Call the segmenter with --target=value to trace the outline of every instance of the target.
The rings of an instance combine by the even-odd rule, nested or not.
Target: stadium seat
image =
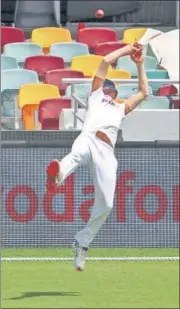
[[[15,58],[10,56],[2,55],[1,56],[1,70],[7,70],[14,69],[18,69],[18,64]]]
[[[37,28],[32,31],[31,40],[32,43],[40,44],[42,47],[45,54],[47,54],[49,51],[50,46],[55,43],[62,42],[71,42],[72,40],[70,31],[67,29],[55,27],[46,27],[42,28]]]
[[[2,70],[1,73],[1,91],[3,91],[7,89],[19,89],[22,85],[30,83],[39,83],[38,76],[36,72],[30,70],[20,69],[12,69],[8,70]]]
[[[60,127],[63,129],[72,129],[74,126],[74,109],[62,109],[62,112],[60,113],[59,120]],[[78,109],[77,115],[84,121],[86,113],[86,110],[84,109]],[[82,129],[83,123],[81,120],[77,119],[77,129]]]
[[[129,79],[131,78],[131,74],[129,72],[122,70],[115,70],[109,69],[111,70],[108,70],[106,77],[108,79]],[[93,78],[96,74],[96,71],[94,72],[93,73],[91,77]],[[121,83],[122,82],[118,81],[114,83],[117,85]]]
[[[109,42],[101,43],[96,45],[94,50],[94,54],[99,55],[100,55],[104,56],[113,51],[121,48],[127,45],[127,44],[121,41],[122,42]],[[143,46],[143,54],[146,55],[148,50],[148,44],[144,45]]]
[[[146,73],[148,79],[169,79],[168,72],[165,70],[147,70]],[[153,92],[156,92],[162,85],[162,83],[158,83],[154,84],[155,83],[150,83],[150,85],[152,88]],[[167,81],[168,83],[168,80]]]
[[[18,100],[18,105],[19,107],[22,111],[22,119],[24,123],[24,129],[27,130],[33,130],[36,126],[35,116],[35,112],[39,107],[40,101],[45,99],[60,98],[59,91],[58,87],[51,85],[39,83],[40,84],[30,84],[22,86],[19,91]]]
[[[157,95],[162,96],[167,96],[176,95],[178,92],[176,87],[172,85],[164,85],[166,86],[161,86],[158,90]]]
[[[132,77],[137,77],[138,74],[136,65],[131,59],[129,56],[126,56],[119,58],[117,62],[116,69],[122,70],[126,70],[126,71],[130,72]]]
[[[171,105],[172,109],[180,109],[180,101],[179,97],[175,98],[172,98],[171,101]]]
[[[50,50],[50,55],[58,56],[59,57],[63,58],[64,61],[68,66],[71,62],[73,57],[78,56],[84,55],[88,55],[89,54],[89,50],[87,45],[85,44],[74,42],[69,42],[65,43],[56,43],[51,45]]]
[[[144,66],[146,71],[149,70],[155,70],[157,67],[158,63],[156,58],[151,56],[144,55]]]
[[[17,42],[24,42],[25,40],[25,35],[23,30],[18,28],[12,27],[8,27],[4,26],[2,27],[1,28],[1,51],[2,51],[5,44]]]
[[[94,54],[104,56],[110,53],[127,45],[126,43],[120,42],[103,42],[105,43],[100,43],[95,46],[94,50]]]
[[[58,69],[64,69],[64,63],[63,59],[59,57],[53,56],[39,55],[41,56],[34,56],[26,58],[24,65],[24,68],[27,69],[35,71],[38,73],[39,77],[42,81],[44,81],[46,72],[51,70]]]
[[[165,85],[163,86],[162,86],[158,89],[157,94],[159,96],[167,96],[170,101],[170,108],[175,109],[180,109],[180,102],[177,88],[173,85]]]
[[[117,70],[108,70],[108,72],[106,76],[107,79],[130,79],[131,77],[131,73],[127,72],[129,71]]]
[[[137,93],[138,91],[138,85],[136,84],[119,84],[121,85],[117,85],[116,87],[118,91],[118,98],[121,98],[125,99]],[[149,95],[153,95],[152,89],[149,85]]]
[[[75,94],[79,97],[83,99],[87,99],[88,96],[91,88],[91,83],[89,84],[76,84],[74,87]],[[71,97],[71,86],[69,85],[66,90],[65,98],[66,97]]]
[[[138,75],[137,67],[135,63],[131,60],[130,56],[125,56],[120,58],[119,58],[117,62],[116,69],[125,70],[130,72],[132,77],[137,77]],[[157,59],[153,57],[148,56],[144,56],[144,64],[145,70],[155,70],[157,66]]]
[[[71,108],[71,101],[70,99],[66,99],[57,98],[53,99],[49,99],[43,100],[40,102],[38,116],[39,122],[40,122],[42,126],[41,129],[44,130],[59,130],[59,117],[61,112],[63,108]]]
[[[18,127],[17,123],[17,121],[19,125],[20,114],[20,110],[18,110],[17,101],[17,95],[20,87],[23,85],[31,83],[37,83],[39,82],[37,73],[29,70],[13,69],[15,70],[9,70],[1,71],[1,95],[2,111],[1,115],[5,118],[1,120],[3,121],[1,122],[12,122],[16,129]],[[10,118],[12,119],[7,119]]]
[[[55,70],[52,70],[47,72],[45,76],[45,83],[48,84],[56,85],[59,89],[61,95],[65,95],[66,89],[67,88],[69,84],[62,83],[62,79],[65,78],[84,78],[84,76],[82,72],[69,69],[59,69]]]
[[[137,84],[119,84],[121,85],[117,85],[116,87],[118,91],[118,102],[122,103],[124,100],[125,99],[137,93],[138,87],[137,89]],[[87,99],[88,96],[91,88],[91,84],[78,84],[76,85],[75,86],[75,94],[79,97],[83,99]],[[70,97],[71,95],[71,86],[68,86],[66,90],[66,94],[65,97]],[[149,95],[153,95],[152,89],[149,85]]]
[[[98,27],[100,28],[86,28],[79,30],[77,36],[77,41],[81,43],[87,44],[91,52],[94,52],[94,50],[97,44],[107,42],[116,42],[118,38],[117,39],[117,34],[115,30],[108,28],[102,28]]]
[[[84,76],[87,77],[91,77],[98,68],[100,64],[103,59],[103,56],[95,55],[83,55],[85,56],[81,56],[73,57],[72,60],[71,65],[71,69],[76,70],[83,72]],[[110,67],[111,69],[113,68],[111,67]]]
[[[137,109],[169,109],[170,107],[170,102],[168,98],[166,97],[151,96],[153,97],[149,97],[146,101],[145,99],[140,105],[138,105]]]
[[[115,101],[116,103],[120,104],[124,103],[125,100],[117,97]]]
[[[4,54],[9,56],[13,56],[17,61],[19,65],[19,66],[23,67],[24,63],[26,58],[32,56],[43,55],[43,51],[41,46],[37,44],[30,43],[24,42],[21,43],[14,43],[6,44],[4,47]]]
[[[147,30],[147,28],[132,28],[124,30],[123,35],[123,42],[127,44],[130,44],[135,42],[139,40],[140,40]]]

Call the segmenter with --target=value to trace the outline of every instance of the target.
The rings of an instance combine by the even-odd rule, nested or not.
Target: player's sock
[[[56,189],[58,185],[60,178],[60,162],[57,160],[52,160],[47,167],[46,171],[47,177],[46,185],[47,191],[52,193],[55,192]]]
[[[73,244],[74,258],[74,266],[77,271],[83,271],[85,266],[86,258],[86,256],[88,248],[80,246],[80,245],[76,240]]]

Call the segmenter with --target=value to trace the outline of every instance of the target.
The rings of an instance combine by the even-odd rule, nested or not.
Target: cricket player
[[[95,199],[90,218],[85,228],[76,234],[73,246],[74,254],[74,265],[77,271],[81,271],[84,269],[87,251],[90,244],[107,218],[112,209],[116,184],[117,162],[114,153],[114,149],[117,138],[118,131],[123,118],[140,104],[148,95],[148,83],[144,67],[143,60],[142,45],[136,43],[132,45],[128,45],[109,54],[104,57],[97,71],[92,83],[92,87],[89,95],[87,111],[82,131],[73,144],[71,152],[60,161],[56,160],[51,161],[48,166],[46,171],[47,175],[47,190],[52,193],[56,188],[62,182],[82,164],[87,166],[91,171],[95,192]],[[113,82],[106,79],[108,68],[110,64],[114,63],[117,59],[130,54],[132,60],[136,63],[138,71],[139,81],[138,92],[134,95],[126,100],[122,105],[115,102],[117,95],[117,91]]]

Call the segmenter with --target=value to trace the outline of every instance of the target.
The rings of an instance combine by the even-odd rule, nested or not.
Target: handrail
[[[83,122],[81,118],[77,113],[78,113],[78,104],[79,104],[84,108],[86,108],[86,103],[81,100],[75,93],[75,84],[91,84],[91,83],[93,80],[93,78],[64,78],[63,77],[62,82],[65,83],[71,84],[71,92],[72,102],[72,106],[74,109],[74,113],[73,111],[74,117],[74,129],[77,129],[77,119],[78,119]],[[157,84],[155,83],[162,84],[179,84],[180,82],[180,81],[176,81],[169,79],[148,79],[148,82],[152,84]],[[116,82],[120,82],[124,84],[130,84],[139,83],[139,79],[111,79],[111,81]]]
[[[86,109],[87,109],[87,105],[79,98],[76,96],[78,95],[72,94],[72,96],[75,100],[75,105],[77,105],[77,108],[79,103],[81,106],[82,107]],[[77,119],[79,119],[83,124],[83,119],[77,114],[78,110],[78,107],[76,113],[74,109],[73,115],[74,113],[74,128],[78,128],[77,127]],[[75,120],[76,118],[76,122]],[[76,127],[75,126],[76,123]]]
[[[93,80],[93,78],[63,78],[62,81],[62,83],[75,84],[90,84]],[[180,81],[174,80],[176,81],[169,79],[148,79],[148,82],[153,84],[157,83],[168,84],[179,84],[180,82]],[[111,81],[116,82],[120,82],[126,84],[138,83],[139,81],[139,79],[111,79]]]
[[[86,109],[87,107],[87,105],[82,101],[83,100],[78,97],[76,97],[78,96],[74,94],[72,95],[75,100],[77,100],[78,104],[82,105],[80,106]]]
[[[74,117],[75,115],[77,119],[79,119],[83,124],[83,119],[77,114],[74,112],[73,111]]]

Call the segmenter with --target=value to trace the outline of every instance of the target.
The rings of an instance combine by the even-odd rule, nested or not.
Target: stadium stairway
[[[14,22],[16,27],[24,30],[28,37],[33,29],[35,28],[52,26],[60,26],[60,10],[58,10],[58,2],[60,1],[34,1],[32,6],[32,1],[20,0],[22,1],[17,1],[16,5],[15,18]]]

